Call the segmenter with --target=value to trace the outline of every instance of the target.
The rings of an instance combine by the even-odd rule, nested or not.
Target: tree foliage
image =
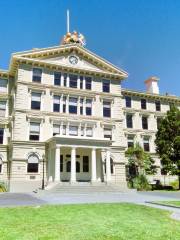
[[[167,113],[166,118],[162,119],[159,125],[158,130],[156,134],[156,138],[155,142],[157,147],[156,148],[157,153],[159,154],[164,171],[173,175],[178,175],[179,177],[179,189],[180,187],[180,111],[177,107],[173,105]]]
[[[133,167],[136,169],[134,175],[137,176],[140,174],[152,174],[156,173],[156,168],[154,164],[154,161],[150,154],[144,151],[142,147],[141,147],[139,143],[136,143],[134,147],[131,147],[127,149],[125,153],[126,157],[128,157],[128,164],[130,168]]]

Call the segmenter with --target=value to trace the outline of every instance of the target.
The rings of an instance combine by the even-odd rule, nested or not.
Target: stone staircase
[[[45,190],[51,193],[55,193],[70,194],[80,194],[99,193],[115,193],[119,192],[120,193],[132,191],[133,190],[122,188],[121,186],[115,185],[107,185],[104,183],[99,183],[95,185],[93,185],[90,183],[79,183],[72,185],[71,185],[68,183],[60,183],[48,190]]]

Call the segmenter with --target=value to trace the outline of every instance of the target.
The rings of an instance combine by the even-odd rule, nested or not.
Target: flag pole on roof
[[[69,12],[69,8],[67,11],[67,33],[71,32],[70,31],[70,23]]]

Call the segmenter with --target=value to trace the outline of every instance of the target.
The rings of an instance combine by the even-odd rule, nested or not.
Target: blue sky
[[[180,95],[180,15],[180,0],[79,0],[0,0],[0,8],[1,12],[0,17],[0,68],[4,70],[8,68],[11,53],[31,49],[35,47],[48,47],[58,45],[62,37],[66,31],[66,10],[70,8],[70,29],[80,31],[85,35],[87,42],[87,48],[111,62],[129,73],[129,78],[123,82],[123,86],[131,89],[144,90],[144,80],[151,76],[158,76],[160,79],[160,91],[163,95],[166,92],[173,94]]]

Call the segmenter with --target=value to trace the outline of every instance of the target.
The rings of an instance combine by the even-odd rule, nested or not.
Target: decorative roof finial
[[[70,17],[69,10],[67,10],[67,32],[65,36],[64,34],[63,40],[62,38],[61,44],[65,45],[66,44],[71,44],[75,43],[81,45],[81,46],[85,46],[86,45],[86,41],[84,36],[83,35],[83,34],[76,32],[78,31],[72,31],[74,32],[70,33]]]

